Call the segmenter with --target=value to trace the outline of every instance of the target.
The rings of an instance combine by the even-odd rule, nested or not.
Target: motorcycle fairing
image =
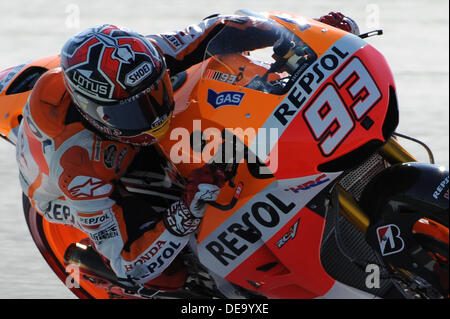
[[[340,169],[326,173],[326,178],[320,178],[324,174],[318,168],[320,164],[339,158],[373,139],[384,141],[386,137],[379,132],[386,113],[389,86],[394,87],[393,80],[384,58],[373,48],[355,36],[311,19],[305,19],[299,24],[299,16],[279,13],[270,17],[305,41],[317,55],[317,64],[331,52],[345,56],[332,71],[335,77],[353,61],[359,61],[371,75],[383,97],[363,115],[355,115],[351,97],[365,98],[357,92],[352,94],[349,88],[352,81],[343,81],[341,87],[337,87],[335,78],[331,76],[311,85],[317,85],[308,100],[294,115],[282,133],[277,135],[277,142],[271,152],[267,152],[266,159],[274,160],[275,153],[283,160],[271,177],[256,180],[245,165],[239,165],[235,181],[246,180],[240,200],[232,210],[223,212],[213,207],[209,207],[199,230],[198,241],[202,249],[199,256],[207,263],[217,263],[205,247],[225,232],[220,243],[229,242],[224,253],[232,256],[230,246],[239,253],[245,243],[248,248],[240,254],[248,254],[248,259],[236,258],[230,269],[223,266],[209,269],[234,283],[272,298],[308,298],[335,293],[340,289],[336,282],[326,274],[320,263],[319,250],[325,219],[307,205],[314,196],[331,184],[340,173]],[[176,95],[183,106],[173,119],[173,128],[187,128],[189,136],[195,131],[191,120],[201,118],[203,127],[232,128],[238,125],[243,128],[272,128],[265,122],[284,104],[289,103],[287,111],[294,106],[291,101],[296,95],[288,96],[298,89],[294,85],[287,93],[280,95],[272,94],[203,77],[196,86],[183,85]],[[327,135],[314,136],[314,127],[305,122],[305,112],[326,88],[335,88],[347,112],[353,118],[351,123],[361,125],[349,133],[336,149],[324,153],[319,148]],[[45,249],[54,252],[54,263],[64,264],[64,251],[71,243],[80,241],[85,235],[73,228],[47,222],[42,220],[42,234],[48,243]],[[12,134],[30,91],[7,96],[5,87],[1,94],[0,133],[7,137]],[[228,90],[245,94],[237,105],[222,105],[215,109],[207,102],[209,88],[219,94]],[[254,233],[243,227],[245,213],[251,214],[248,220],[252,225],[252,207],[256,204],[258,220],[264,224]],[[204,162],[199,153],[189,150],[197,160],[192,163],[177,163],[177,167],[184,176]],[[81,286],[95,298],[108,298],[106,292],[81,279]],[[47,60],[37,61],[36,65],[51,68],[58,66],[59,57],[52,57]],[[223,201],[233,196],[233,188],[224,187],[218,201]],[[176,139],[165,138],[161,143],[168,154]],[[194,69],[198,73],[205,74],[209,60]],[[277,224],[262,238],[258,237],[258,230],[267,230],[276,220]],[[230,236],[230,229],[247,237],[251,245],[234,235]],[[329,113],[326,108],[318,108],[317,113],[325,118]],[[242,141],[251,150],[253,139]],[[308,69],[294,79],[299,82]],[[347,44],[337,47],[338,51],[329,51],[341,43]],[[304,150],[301,155],[292,155],[300,149]],[[193,72],[188,71],[188,84]],[[180,112],[188,106],[190,112]],[[62,274],[58,274],[61,280],[65,279]],[[373,122],[365,120],[368,115]],[[15,77],[8,85],[14,84]],[[296,142],[300,144],[290,148]]]
[[[221,129],[232,128],[237,125],[243,125],[243,130],[254,128],[265,128],[264,134],[275,128],[278,132],[275,143],[262,154],[257,148],[259,129],[256,136],[246,136],[240,140],[270,167],[274,163],[273,177],[262,182],[248,177],[245,167],[239,167],[235,180],[246,180],[239,203],[230,211],[223,212],[213,207],[209,207],[199,232],[199,258],[210,270],[232,282],[246,288],[274,298],[306,298],[322,296],[333,287],[334,281],[322,268],[319,255],[321,238],[325,220],[304,206],[314,197],[303,192],[295,200],[287,197],[283,190],[286,181],[296,181],[297,185],[307,180],[314,181],[322,172],[317,168],[322,164],[335,160],[373,141],[379,141],[378,147],[387,140],[382,128],[388,110],[390,89],[395,84],[386,62],[380,53],[358,37],[310,20],[310,27],[302,29],[274,16],[270,17],[291,29],[317,53],[317,60],[298,76],[289,91],[281,96],[212,78],[208,66],[204,67],[204,75],[194,93],[197,101],[207,101],[211,90],[216,94],[235,92],[242,95],[238,105],[227,104],[219,107],[206,103],[192,104],[194,116],[197,111],[200,118],[207,118],[205,127],[212,126]],[[262,208],[271,219],[276,214],[283,217],[273,229],[256,230],[249,214],[257,212]],[[292,240],[293,246],[288,242],[280,248],[275,245],[300,219],[296,236]],[[232,188],[222,191],[218,201],[232,197]],[[274,265],[271,271],[263,272],[256,270],[267,265]],[[335,170],[332,180],[339,176],[341,170]],[[232,74],[233,65],[227,65],[225,69]],[[282,209],[293,208],[288,214],[281,213]],[[316,191],[323,189],[326,185],[317,186]],[[303,249],[290,250],[295,245]],[[258,233],[265,233],[264,237],[258,237]],[[368,149],[367,155],[376,149]],[[276,209],[275,198],[280,206]],[[320,36],[327,40],[320,42]]]
[[[22,64],[15,67],[9,68],[0,72],[0,136],[6,137],[13,143],[15,143],[20,119],[22,115],[22,110],[27,101],[32,86],[39,76],[47,70],[57,67],[59,64],[59,56],[51,56]]]
[[[274,237],[284,227],[289,228],[287,224],[290,220],[295,219],[296,214],[329,183],[337,177],[340,173],[329,173],[326,182],[310,188],[304,188],[299,194],[289,189],[316,179],[319,176],[313,176],[275,181],[254,196],[240,199],[246,203],[240,207],[218,227],[199,243],[200,261],[220,275],[226,276],[262,245]],[[298,227],[300,232],[307,223],[302,221]],[[229,244],[230,240],[234,244]],[[232,234],[241,234],[237,236]]]
[[[335,281],[326,274],[320,264],[319,251],[324,224],[323,217],[304,206],[338,176],[340,173],[331,173],[326,176],[327,181],[316,186],[302,189],[301,194],[293,192],[291,188],[306,184],[320,176],[314,176],[276,181],[250,199],[238,210],[203,240],[199,244],[198,248],[200,261],[212,271],[241,286],[275,298],[307,298],[319,296],[326,293]],[[266,271],[260,269],[271,264],[276,264]],[[283,287],[290,286],[285,291]]]

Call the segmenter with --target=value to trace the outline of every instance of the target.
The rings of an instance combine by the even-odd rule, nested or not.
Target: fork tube
[[[395,139],[391,137],[387,142],[381,149],[380,152],[383,157],[391,163],[393,164],[411,162],[417,162],[417,159],[416,159],[398,143]]]
[[[343,216],[353,225],[360,231],[365,234],[370,223],[368,216],[365,213],[359,206],[352,195],[343,188],[341,186],[337,185],[339,205],[341,215]]]
[[[337,187],[338,193],[338,197],[340,208],[340,213],[352,224],[363,233],[366,233],[370,223],[369,217],[366,214],[359,206],[354,197],[342,187],[338,185]],[[381,148],[380,153],[382,156],[392,164],[411,162],[418,162],[415,158],[398,143],[392,136],[385,145]]]

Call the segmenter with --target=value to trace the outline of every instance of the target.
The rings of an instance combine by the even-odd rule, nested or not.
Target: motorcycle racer
[[[144,157],[150,168],[152,164],[152,157],[147,149],[162,139],[169,130],[174,104],[170,77],[201,61],[207,44],[226,25],[236,31],[235,43],[230,44],[231,50],[239,51],[269,44],[278,40],[263,38],[260,31],[271,27],[264,21],[254,18],[235,16],[212,16],[182,31],[145,37],[127,29],[106,25],[88,29],[73,37],[64,46],[61,53],[61,68],[50,70],[39,79],[24,110],[17,145],[17,158],[22,189],[35,209],[49,221],[74,226],[87,234],[96,250],[103,256],[120,279],[137,284],[147,283],[158,278],[158,283],[165,282],[165,287],[176,288],[184,284],[185,274],[181,271],[169,279],[164,273],[173,262],[197,228],[205,211],[205,201],[215,201],[225,181],[224,171],[213,165],[207,165],[193,171],[188,178],[183,197],[161,214],[152,210],[149,203],[127,191],[119,180],[138,158]],[[332,12],[318,20],[354,33],[358,32],[356,23],[341,14]],[[242,30],[251,31],[254,37],[242,39],[239,35]]]

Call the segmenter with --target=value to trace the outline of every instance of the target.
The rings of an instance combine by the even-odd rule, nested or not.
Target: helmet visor
[[[76,92],[72,92],[78,105],[82,111],[97,121],[116,130],[120,131],[122,136],[133,136],[145,131],[150,131],[158,127],[167,120],[171,113],[174,106],[172,89],[170,79],[168,73],[164,72],[162,76],[149,88],[132,97],[112,103],[107,103],[95,102],[82,96]]]

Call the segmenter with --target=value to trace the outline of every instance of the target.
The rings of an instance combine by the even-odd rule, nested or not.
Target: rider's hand
[[[187,205],[194,216],[198,217],[202,217],[206,209],[206,205],[205,202],[210,201],[215,201],[219,195],[220,189],[225,183],[225,174],[223,170],[214,165],[208,164],[192,171],[187,180],[187,184],[182,199]]]
[[[329,25],[357,35],[359,34],[359,28],[356,22],[350,18],[343,15],[342,13],[338,12],[333,12],[333,11],[328,14],[320,17],[318,21],[325,23]]]
[[[164,217],[164,222],[168,230],[174,234],[180,236],[184,236],[193,232],[197,229],[200,223],[206,209],[206,202],[216,200],[219,194],[221,188],[225,183],[225,174],[223,170],[214,165],[208,164],[192,171],[187,180],[185,190],[182,196],[182,200],[173,203]]]

